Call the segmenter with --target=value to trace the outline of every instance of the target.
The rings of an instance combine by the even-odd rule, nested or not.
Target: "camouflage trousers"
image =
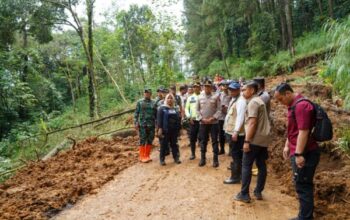
[[[140,145],[152,144],[155,136],[155,127],[140,127],[139,130]]]

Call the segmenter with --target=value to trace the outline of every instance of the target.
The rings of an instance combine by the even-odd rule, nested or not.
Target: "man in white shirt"
[[[241,175],[242,163],[244,139],[245,139],[244,124],[245,114],[247,103],[244,97],[240,94],[240,90],[241,86],[240,86],[239,82],[232,82],[228,87],[230,96],[232,97],[231,101],[230,101],[227,114],[225,118],[224,128],[229,145],[232,150],[231,157],[232,155],[233,162],[231,162],[231,176],[223,182],[225,184],[235,184],[240,183],[241,179]]]

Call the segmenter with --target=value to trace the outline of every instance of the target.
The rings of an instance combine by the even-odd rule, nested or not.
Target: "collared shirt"
[[[191,95],[187,100],[185,108],[185,113],[186,117],[191,119],[198,120],[197,107],[197,102],[199,95],[198,95],[194,93],[194,94]]]
[[[309,130],[311,131],[315,123],[315,118],[314,109],[311,103],[304,101],[299,102],[296,106],[295,105],[296,102],[304,96],[297,94],[292,103],[288,108],[288,121],[287,132],[288,140],[290,151],[290,156],[294,155],[296,149],[298,134],[299,136],[299,130]],[[318,145],[316,141],[310,136],[306,145],[304,152],[311,151],[317,149]],[[293,113],[292,106],[295,106],[295,110],[294,109],[295,116],[294,118]]]
[[[270,114],[271,104],[271,98],[268,92],[264,90],[262,92],[261,90],[258,94],[259,97],[260,95],[260,97],[264,102],[266,106],[266,108],[268,115]]]
[[[212,93],[208,95],[204,93],[199,95],[197,103],[197,110],[198,118],[199,120],[203,119],[207,119],[213,117],[216,119],[215,121],[210,124],[217,124],[219,119],[221,115],[221,104],[220,100],[219,95],[212,92]]]
[[[252,118],[257,118],[257,127],[254,136],[251,141],[251,144],[257,145],[263,147],[267,147],[270,142],[271,139],[270,132],[271,129],[265,104],[262,99],[258,96],[253,96],[251,99],[247,100],[248,102],[245,119],[246,120],[245,127],[246,133],[247,131],[247,124],[249,119]]]
[[[226,92],[221,92],[220,95],[220,100],[222,108],[221,117],[220,116],[219,120],[225,120],[225,116],[226,116],[229,104],[231,100],[231,96],[225,93]],[[224,108],[226,112],[223,111]]]

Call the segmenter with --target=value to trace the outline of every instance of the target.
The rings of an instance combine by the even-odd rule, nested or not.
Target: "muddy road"
[[[53,219],[129,219],[249,219],[274,220],[287,219],[293,217],[297,214],[297,202],[295,198],[281,193],[282,188],[273,176],[269,175],[264,195],[264,201],[253,200],[251,204],[244,204],[233,200],[233,196],[240,191],[240,185],[225,185],[221,182],[230,174],[227,168],[231,159],[226,155],[220,156],[220,167],[216,169],[211,166],[211,152],[208,156],[209,160],[205,168],[198,167],[199,157],[193,161],[189,161],[190,152],[186,139],[183,138],[180,142],[182,164],[176,165],[169,155],[166,160],[167,165],[162,168],[159,164],[158,151],[154,149],[152,155],[153,162],[146,164],[139,163],[121,172],[116,178],[105,185],[97,194],[84,198],[73,207],[62,212]],[[255,185],[255,177],[253,177],[251,191]],[[197,147],[197,156],[200,151]]]

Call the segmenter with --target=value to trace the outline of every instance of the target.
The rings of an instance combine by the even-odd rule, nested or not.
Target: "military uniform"
[[[155,135],[155,124],[157,111],[155,103],[155,101],[150,99],[143,98],[137,102],[136,109],[134,116],[134,122],[139,131],[140,143],[140,159],[142,162],[146,162],[151,161],[149,157],[152,145]]]
[[[198,118],[200,122],[199,134],[200,138],[201,154],[201,158],[199,166],[204,166],[206,163],[206,156],[207,146],[209,138],[209,133],[211,136],[212,145],[213,151],[213,167],[219,167],[218,155],[219,151],[218,146],[218,139],[219,129],[218,120],[221,115],[221,104],[220,100],[219,95],[212,92],[209,94],[204,93],[200,94],[198,98],[197,105],[197,110]],[[208,80],[203,84],[206,86],[212,86],[212,82]],[[212,118],[213,120],[209,122],[204,122],[203,119],[209,119]]]

